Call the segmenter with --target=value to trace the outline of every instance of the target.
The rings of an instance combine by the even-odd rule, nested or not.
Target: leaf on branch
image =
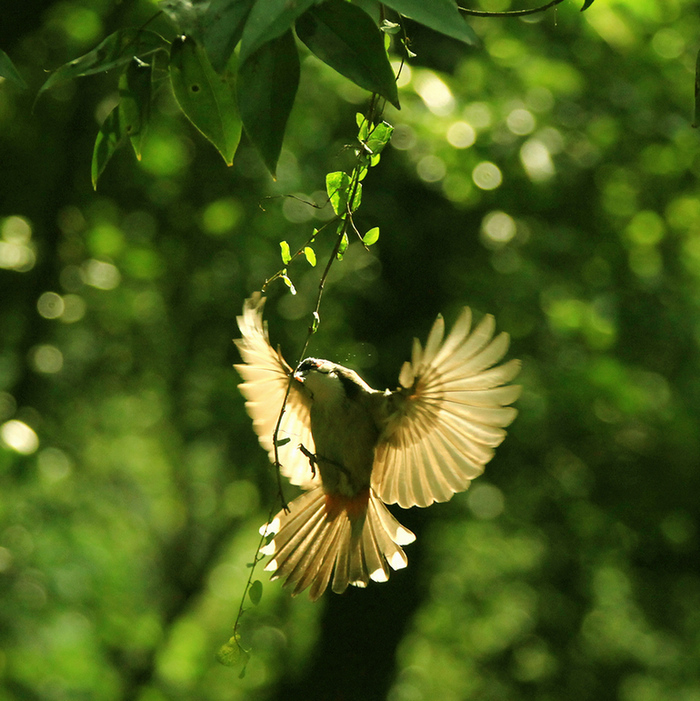
[[[150,117],[152,85],[152,66],[135,57],[120,77],[119,84],[119,93],[120,99],[119,106],[121,127],[125,135],[129,137],[137,159],[141,161],[142,149]]]
[[[289,245],[287,241],[283,240],[284,241],[280,241],[280,245],[282,261],[286,266],[291,260],[291,254]]]
[[[478,38],[474,31],[466,22],[460,14],[455,0],[402,0],[384,0],[384,4],[402,15],[445,35],[459,40],[470,45],[478,44]]]
[[[260,603],[263,591],[263,586],[261,580],[255,580],[251,585],[248,594],[250,599],[252,603],[256,606]]]
[[[47,90],[76,78],[108,71],[113,68],[125,65],[135,57],[143,57],[159,50],[168,48],[169,43],[159,35],[154,32],[128,28],[116,32],[110,35],[94,49],[86,54],[62,66],[55,71],[40,88],[36,99]]]
[[[281,275],[282,279],[287,286],[289,288],[292,295],[296,295],[297,293],[296,289],[290,278],[285,273]]]
[[[332,207],[336,215],[344,214],[347,210],[347,206],[350,183],[350,178],[348,174],[341,171],[326,174],[326,189]]]
[[[124,140],[124,134],[121,128],[120,119],[120,111],[117,105],[108,115],[101,126],[96,138],[94,146],[91,167],[91,176],[93,188],[96,189],[99,178],[104,171],[109,161],[118,148],[121,146]]]
[[[368,246],[375,244],[378,240],[380,233],[379,227],[373,227],[363,236],[362,240],[365,245]]]
[[[0,50],[0,77],[9,80],[23,90],[28,89],[28,86],[18,71],[9,57],[4,51]]]
[[[343,0],[328,0],[304,13],[296,22],[296,31],[299,38],[318,58],[362,88],[383,96],[395,106],[400,108],[395,77],[385,49],[382,34],[368,14],[358,7]]]
[[[300,67],[298,54],[292,32],[288,31],[283,36],[268,42],[241,64],[238,79],[238,104],[243,124],[249,137],[261,154],[268,169],[274,177],[277,163],[282,146],[285,128],[295,99],[299,81]]]
[[[241,39],[245,24],[255,0],[211,0],[201,19],[202,43],[215,70],[221,72],[225,67],[236,46]]]
[[[394,131],[394,127],[386,122],[382,122],[375,125],[369,133],[364,141],[365,146],[368,148],[372,155],[377,155],[381,153],[384,148],[389,142]]]
[[[281,447],[291,442],[291,438],[287,437],[283,437],[285,438],[278,439],[275,444],[277,447]]]
[[[250,658],[250,653],[243,648],[240,641],[239,633],[235,633],[218,651],[216,655],[217,661],[223,665],[231,667],[241,663],[245,666]]]
[[[309,8],[316,0],[256,0],[245,23],[241,41],[240,56],[241,61],[245,61],[266,43],[279,37],[291,29],[295,20]]]
[[[349,240],[347,235],[348,234],[344,232],[336,255],[338,260],[342,260],[343,257],[347,249],[349,244]]]
[[[315,252],[312,247],[307,246],[302,250],[309,264],[313,267],[315,267],[317,262]]]
[[[236,107],[233,74],[227,71],[224,75],[220,75],[213,69],[205,51],[190,37],[179,37],[173,44],[171,52],[169,70],[174,94],[182,111],[197,129],[215,146],[228,165],[232,165],[234,156],[240,140],[241,130],[241,121]]]

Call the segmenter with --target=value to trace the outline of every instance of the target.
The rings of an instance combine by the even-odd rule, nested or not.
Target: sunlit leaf
[[[4,78],[14,83],[22,89],[28,89],[28,86],[18,71],[9,57],[4,51],[0,50],[0,77]]]
[[[192,38],[181,37],[173,42],[170,60],[170,75],[174,93],[182,110],[195,127],[216,147],[228,165],[232,165],[233,159],[241,136],[241,121],[236,106],[233,79],[233,74],[229,72],[220,75],[213,69],[204,51]]]
[[[350,211],[355,212],[359,207],[361,203],[362,197],[362,192],[363,188],[361,183],[358,181],[354,187],[354,191],[352,194],[352,201],[350,204]]]
[[[263,590],[263,586],[261,580],[256,580],[252,582],[249,590],[248,595],[253,605],[257,606],[260,602],[262,596]]]
[[[215,70],[222,71],[225,67],[235,47],[241,39],[246,20],[254,3],[254,0],[211,0],[206,9],[201,19],[202,31],[202,43]]]
[[[108,115],[101,126],[96,138],[94,146],[91,167],[91,176],[93,188],[96,189],[99,178],[104,171],[109,161],[117,149],[122,145],[124,138],[120,123],[120,112],[117,105]]]
[[[119,84],[119,92],[120,100],[119,107],[121,128],[125,135],[129,137],[137,159],[141,159],[143,143],[150,117],[152,76],[152,66],[135,57],[120,77]]]
[[[382,122],[375,125],[370,132],[365,142],[365,144],[372,154],[375,155],[379,154],[389,142],[395,128],[386,122]]]
[[[373,227],[364,235],[362,239],[363,243],[367,246],[371,246],[377,242],[380,234],[380,230],[379,227]]]
[[[362,88],[380,94],[398,108],[399,103],[395,77],[384,46],[382,34],[368,14],[356,6],[342,0],[328,0],[304,13],[296,22],[297,35],[317,57]]]
[[[287,241],[284,240],[280,242],[281,256],[284,264],[287,265],[291,260],[291,254],[289,245]]]
[[[334,211],[337,215],[343,214],[347,210],[348,192],[350,184],[350,178],[347,173],[340,171],[326,174],[326,190]]]
[[[317,262],[315,252],[310,246],[306,246],[303,250],[305,256],[307,260],[312,267],[315,267]]]
[[[166,49],[169,45],[167,41],[154,32],[131,28],[118,31],[110,35],[94,49],[86,54],[56,69],[42,86],[37,94],[37,98],[47,90],[78,77],[86,76],[107,71],[116,67],[126,65],[135,57],[143,57],[162,49]]]
[[[347,233],[343,233],[341,241],[336,255],[338,260],[342,260],[343,257],[347,249],[349,242],[348,238]]]
[[[279,37],[287,32],[292,27],[295,20],[313,4],[315,0],[256,0],[245,24],[241,41],[240,58],[244,61],[266,43]]]
[[[384,4],[399,13],[438,32],[471,45],[478,43],[478,38],[474,31],[466,22],[460,14],[455,0],[408,0],[384,0]]]
[[[269,171],[274,175],[282,146],[285,128],[294,102],[299,81],[300,70],[298,54],[292,32],[287,32],[282,36],[264,45],[240,65],[238,83],[238,103],[242,120],[249,137],[261,154]]]
[[[281,277],[284,282],[290,290],[290,291],[292,295],[296,295],[297,293],[296,289],[290,278],[285,274],[284,273]]]

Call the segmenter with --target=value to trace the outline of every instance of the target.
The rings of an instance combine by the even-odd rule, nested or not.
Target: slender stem
[[[465,14],[470,16],[487,17],[517,17],[540,13],[563,2],[565,0],[553,0],[540,7],[522,10],[515,10],[500,12],[495,12],[475,10],[458,6],[458,9]]]

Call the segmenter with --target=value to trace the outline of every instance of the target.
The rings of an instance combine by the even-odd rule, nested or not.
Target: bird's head
[[[299,365],[294,375],[295,379],[303,383],[314,399],[333,395],[337,396],[341,395],[352,400],[356,399],[360,393],[368,393],[373,391],[359,376],[355,371],[327,360],[315,358],[306,358]]]

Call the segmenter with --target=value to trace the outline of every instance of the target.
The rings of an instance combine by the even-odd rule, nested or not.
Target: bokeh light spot
[[[34,430],[25,423],[21,421],[13,419],[4,423],[0,427],[0,438],[3,444],[21,454],[28,455],[34,453],[37,449],[39,445],[38,437]]]
[[[502,183],[502,174],[499,168],[492,162],[485,161],[478,164],[474,169],[472,173],[472,178],[477,187],[483,190],[492,190],[498,188]]]
[[[47,319],[54,319],[59,317],[65,312],[65,304],[63,298],[58,294],[54,292],[44,292],[39,298],[37,304],[37,308],[40,315]]]

